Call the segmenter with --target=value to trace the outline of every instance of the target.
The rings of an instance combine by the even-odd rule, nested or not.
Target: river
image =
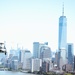
[[[27,73],[18,72],[6,71],[0,71],[0,75],[35,75],[37,74],[33,74]]]

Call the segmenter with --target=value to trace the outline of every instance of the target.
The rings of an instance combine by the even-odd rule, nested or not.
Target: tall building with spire
[[[60,63],[58,63],[60,67],[61,68],[65,63],[66,65],[66,53],[67,39],[67,19],[65,15],[64,17],[64,3],[63,5],[62,12],[62,16],[60,16],[59,21],[59,36],[58,43],[59,57],[59,61],[58,62]]]

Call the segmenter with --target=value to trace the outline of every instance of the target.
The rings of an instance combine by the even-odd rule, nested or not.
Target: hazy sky
[[[24,49],[28,49],[32,51],[33,47],[33,43],[34,41],[43,42],[47,42],[48,40],[49,44],[49,48],[50,46],[53,51],[55,51],[58,47],[58,34],[59,18],[62,14],[62,5],[64,1],[64,5],[65,9],[64,7],[65,14],[67,18],[67,42],[70,42],[75,44],[75,15],[75,1],[73,0],[0,0],[0,41],[6,41],[7,50],[10,50],[11,46],[12,48],[16,48],[17,46],[17,42],[19,45],[19,47],[24,47]]]

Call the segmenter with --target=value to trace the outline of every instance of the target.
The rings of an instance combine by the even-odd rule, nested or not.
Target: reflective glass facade
[[[33,56],[34,58],[38,58],[39,46],[39,42],[34,42],[33,45]]]
[[[59,46],[58,44],[59,48],[60,49],[66,49],[67,39],[67,21],[66,16],[60,16],[59,21]]]
[[[66,52],[67,40],[67,20],[66,16],[60,16],[59,21],[59,34],[58,45],[59,55],[58,59],[59,57],[59,59],[58,63],[60,60],[61,57],[63,61],[63,64],[67,63],[66,62]]]
[[[74,69],[74,53],[73,44],[72,43],[68,43],[67,46],[67,52],[68,64],[71,64]]]

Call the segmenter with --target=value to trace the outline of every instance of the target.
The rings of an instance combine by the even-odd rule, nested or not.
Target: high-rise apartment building
[[[59,66],[62,68],[63,65],[66,64],[66,53],[67,39],[67,19],[65,15],[64,17],[64,4],[63,7],[62,16],[60,16],[59,21],[59,33],[58,46],[59,54],[58,58],[59,56],[59,60],[58,63],[59,61],[58,65],[59,63],[58,67]],[[60,60],[62,60],[62,63],[60,63]]]

